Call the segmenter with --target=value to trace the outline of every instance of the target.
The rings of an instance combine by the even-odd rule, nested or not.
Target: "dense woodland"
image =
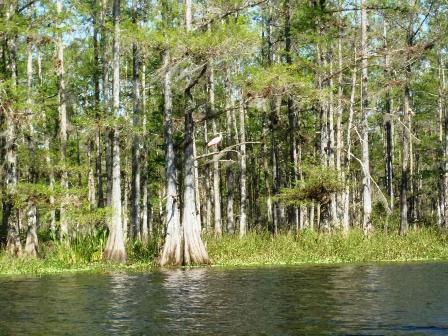
[[[444,0],[350,0],[131,0],[5,0],[0,3],[0,96],[2,221],[0,235],[2,247],[14,255],[39,256],[39,240],[44,238],[69,242],[76,237],[108,232],[103,257],[107,260],[126,261],[126,242],[159,240],[159,265],[206,264],[210,261],[201,235],[246,235],[249,231],[298,234],[306,228],[324,233],[362,229],[367,236],[375,230],[399,230],[403,235],[410,229],[423,226],[448,228],[448,123],[446,75],[448,31],[448,3]]]

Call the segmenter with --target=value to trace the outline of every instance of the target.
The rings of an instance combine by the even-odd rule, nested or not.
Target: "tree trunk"
[[[97,205],[96,196],[97,192],[95,188],[95,175],[94,171],[92,153],[94,149],[94,144],[92,140],[88,138],[87,149],[88,165],[89,169],[88,176],[88,198],[91,208],[93,208]]]
[[[297,127],[297,121],[294,109],[294,103],[291,97],[289,95],[287,98],[287,109],[289,125],[290,156],[292,164],[292,168],[290,174],[290,186],[296,185],[298,181],[299,174],[298,169],[298,155],[296,135]],[[286,62],[288,65],[292,65],[291,48],[291,35],[290,31],[291,21],[291,7],[290,0],[284,0],[285,24],[285,28],[284,32],[285,40],[285,52]],[[293,225],[296,229],[296,232],[299,228],[299,207],[293,207]]]
[[[144,244],[148,244],[148,239],[153,236],[152,218],[151,214],[152,208],[150,200],[149,182],[150,178],[149,170],[148,155],[148,144],[144,142],[143,145],[143,158],[142,156],[143,166],[142,168],[143,176],[142,188],[143,190],[141,216],[140,214],[141,224],[142,240]],[[143,130],[144,134],[147,134],[146,100],[146,68],[144,64],[142,67],[142,78],[141,82],[142,90],[142,104],[143,126]]]
[[[196,158],[197,156],[196,140],[196,136],[194,132],[193,135],[193,155],[195,159],[194,160],[194,172],[195,188],[195,192],[197,223],[197,228],[200,232],[202,230],[202,226],[201,207],[201,197],[200,192],[199,175],[199,171],[198,162]]]
[[[336,115],[336,124],[335,128],[336,138],[336,145],[335,143],[336,151],[335,164],[338,175],[341,180],[345,182],[345,171],[341,168],[342,158],[342,150],[344,146],[343,136],[342,121],[343,112],[344,108],[343,103],[343,98],[344,93],[343,84],[344,86],[343,77],[343,63],[342,40],[342,34],[343,36],[342,28],[339,28],[338,47],[338,73],[339,71],[338,79],[338,99]],[[344,193],[343,192],[336,194],[337,213],[337,217],[338,225],[342,224],[343,218],[343,198]]]
[[[246,211],[247,205],[247,190],[246,183],[247,177],[246,148],[245,117],[245,108],[244,104],[243,97],[241,97],[239,112],[240,130],[240,143],[241,141],[240,150],[240,186],[241,190],[240,211],[240,221],[239,236],[242,237],[247,234],[247,215]]]
[[[14,120],[14,113],[11,107],[8,107],[5,116],[6,121],[5,144],[6,157],[4,163],[6,193],[3,197],[3,225],[7,230],[7,242],[6,240],[7,251],[14,255],[20,255],[22,252],[22,248],[19,235],[18,214],[18,210],[14,208],[13,198],[16,192],[17,184],[17,151],[16,126]]]
[[[209,233],[211,232],[212,224],[212,210],[211,191],[211,187],[210,182],[211,178],[210,169],[209,165],[205,165],[205,187],[206,201],[205,208],[206,206],[205,213],[205,224],[206,232]],[[206,145],[209,141],[208,136],[208,126],[207,119],[204,124],[204,138]],[[208,149],[206,146],[206,154],[208,153]]]
[[[58,101],[59,123],[60,153],[60,161],[62,165],[61,178],[60,182],[62,191],[63,191],[60,207],[60,238],[64,239],[68,238],[68,222],[66,214],[68,186],[68,175],[67,170],[64,166],[67,164],[66,159],[67,135],[67,120],[66,103],[65,80],[64,57],[64,52],[62,32],[59,32],[56,40],[57,58],[57,69],[56,67],[58,78]],[[57,15],[61,15],[62,11],[62,5],[61,0],[56,0],[56,5]]]
[[[353,122],[355,101],[357,75],[356,60],[355,56],[354,67],[352,71],[352,83],[350,100],[349,115],[347,127],[347,139],[346,137],[347,152],[345,161],[346,171],[346,184],[343,198],[344,202],[343,221],[342,226],[344,233],[348,233],[350,226],[350,183],[347,183],[350,177],[351,149],[351,131]],[[354,53],[356,56],[356,47]]]
[[[94,68],[93,76],[95,95],[95,115],[96,119],[95,140],[95,155],[96,153],[95,163],[96,196],[97,203],[97,207],[100,208],[104,207],[103,183],[102,172],[102,160],[101,137],[101,124],[100,101],[101,97],[100,82],[100,71],[99,54],[97,21],[98,17],[97,0],[93,0],[93,14],[92,18],[93,32],[93,46]]]
[[[119,128],[117,125],[114,127],[112,149],[112,195],[111,199],[112,213],[112,220],[109,229],[109,235],[103,255],[105,259],[117,262],[125,262],[127,258],[124,243],[122,220],[121,187],[120,154]],[[120,79],[120,25],[120,0],[114,0],[113,5],[113,25],[114,29],[113,38],[113,113],[116,120],[119,115]]]
[[[213,155],[213,192],[214,214],[214,232],[216,237],[221,237],[222,235],[221,204],[220,183],[219,160],[219,155]],[[214,75],[214,71],[212,66],[210,66],[209,85],[209,96],[210,110],[212,118],[212,127],[214,136],[218,136],[218,132],[216,120],[215,109],[215,90]],[[216,147],[216,150],[218,150],[219,143]]]
[[[37,224],[37,208],[33,201],[29,201],[27,216],[28,218],[28,225],[26,239],[25,248],[24,250],[26,255],[33,257],[37,256],[38,247]]]
[[[185,92],[185,97],[187,101],[185,115],[185,136],[184,141],[185,145],[184,152],[184,173],[183,216],[182,221],[184,245],[183,265],[200,264],[208,264],[210,261],[204,244],[201,238],[200,225],[198,222],[198,217],[196,211],[195,164],[194,147],[194,138],[193,103],[192,89],[193,87],[190,83]],[[192,4],[191,0],[186,0],[186,29],[188,33],[192,28]]]
[[[169,52],[165,51],[163,56],[164,78],[164,104],[165,138],[165,157],[166,179],[166,201],[165,205],[166,227],[166,233],[164,245],[159,262],[160,266],[171,265],[181,265],[183,261],[182,230],[180,220],[179,199],[177,189],[177,182],[174,147],[173,140],[173,126],[172,105],[171,68]]]
[[[235,178],[233,169],[230,164],[226,170],[227,203],[227,214],[226,225],[227,233],[231,234],[235,234],[235,225],[234,202],[234,191],[235,193],[234,180]],[[226,101],[225,105],[226,113],[226,147],[233,145],[232,138],[232,109],[235,107],[232,90],[232,86],[230,80],[230,71],[227,67],[226,72],[225,84],[226,94]],[[227,158],[229,160],[231,160],[231,153],[228,153]]]
[[[403,135],[402,158],[402,173],[400,191],[400,207],[401,211],[400,232],[401,234],[405,234],[408,229],[408,194],[409,172],[409,157],[410,151],[409,147],[410,137],[410,123],[411,119],[410,112],[410,93],[409,84],[406,82],[404,92],[404,105],[403,112],[404,116],[403,123]]]
[[[276,133],[278,121],[281,102],[281,98],[277,97],[272,101],[270,117],[271,144],[272,171],[272,195],[276,196],[280,190],[280,184],[279,161],[279,153],[277,141],[277,135]],[[280,211],[280,206],[278,201],[274,199],[273,202],[273,233],[276,235],[278,232],[279,225],[279,221],[281,216]]]
[[[385,105],[384,128],[385,134],[386,170],[385,168],[386,176],[386,188],[387,194],[389,198],[390,204],[390,208],[393,209],[394,207],[394,200],[393,177],[393,138],[392,109],[391,86],[389,83],[391,79],[390,71],[390,67],[389,54],[387,50],[388,46],[387,41],[387,24],[384,20],[383,34],[384,40],[384,47],[386,50],[384,58],[384,73],[386,82]]]
[[[140,219],[140,213],[141,183],[140,178],[141,174],[140,159],[141,161],[140,152],[140,143],[141,141],[139,131],[133,135],[132,156],[132,176],[131,199],[132,212],[131,213],[132,239],[141,240]],[[134,89],[133,93],[134,105],[133,121],[134,133],[140,125],[140,118],[142,113],[141,86],[139,71],[140,69],[140,53],[138,43],[133,43],[133,79]],[[136,0],[133,0],[133,9],[134,13],[133,22],[135,25],[137,22],[136,18],[137,12],[137,4]]]
[[[410,87],[411,65],[411,59],[410,50],[413,45],[413,27],[412,20],[410,20],[406,40],[408,48],[406,56],[405,82],[403,104],[403,134],[402,157],[402,172],[400,190],[400,233],[404,234],[407,232],[409,224],[408,223],[408,193],[410,169],[410,161],[412,128],[411,127],[412,113],[410,104],[411,96]]]
[[[17,191],[17,141],[15,115],[11,102],[2,102],[0,107],[3,113],[5,125],[4,138],[4,150],[5,156],[3,164],[4,178],[4,194],[2,198],[3,207],[2,218],[2,230],[6,235],[6,245],[7,251],[14,255],[19,255],[23,252],[20,240],[19,231],[18,211],[14,206],[14,196]],[[16,49],[16,37],[6,40],[5,55],[9,52],[9,62],[6,69],[11,80],[11,84],[14,89],[17,85],[17,78],[16,74],[17,70]],[[14,2],[12,2],[6,9],[5,20],[7,23],[15,10]],[[2,234],[2,238],[5,236]]]
[[[143,179],[142,188],[143,192],[142,199],[141,222],[141,239],[144,244],[148,244],[149,235],[153,236],[152,235],[152,230],[149,230],[149,220],[148,216],[149,210],[149,193],[148,178],[147,174],[144,174]]]
[[[36,168],[35,145],[34,118],[34,114],[31,109],[32,105],[32,82],[33,72],[32,63],[33,65],[32,55],[33,47],[31,38],[28,38],[27,43],[27,111],[30,118],[29,122],[30,128],[29,133],[28,146],[30,159],[29,168],[29,183],[37,183]],[[38,225],[37,220],[37,208],[34,200],[30,199],[28,202],[28,223],[25,247],[25,254],[33,257],[37,256],[38,245],[37,228]],[[32,20],[32,16],[33,6],[31,5],[29,9],[30,12],[29,19]]]
[[[444,137],[442,138],[443,158],[442,162],[443,180],[442,184],[443,196],[443,224],[444,229],[448,229],[448,114],[446,110],[446,104],[445,97],[446,93],[445,70],[445,64],[442,53],[440,53],[439,58],[439,103],[438,101],[439,109],[439,115],[441,115],[443,119],[443,133]]]
[[[335,159],[335,141],[334,118],[334,93],[333,95],[334,83],[333,78],[334,77],[330,76],[329,85],[330,90],[329,95],[329,100],[327,104],[328,114],[327,124],[328,132],[328,141],[327,150],[328,160],[327,160],[329,167],[337,169]],[[332,193],[330,196],[329,213],[331,220],[331,225],[330,229],[334,229],[338,224],[337,219],[337,211],[336,194]],[[330,69],[330,73],[333,73],[333,55],[331,50],[328,54]]]
[[[361,115],[362,119],[361,121],[362,165],[363,179],[362,177],[363,193],[363,230],[366,235],[372,230],[371,217],[372,208],[371,193],[371,186],[369,152],[368,121],[369,109],[368,86],[368,51],[367,28],[368,23],[367,15],[366,0],[362,0],[361,5],[362,5],[361,18],[361,33],[362,73],[361,90],[362,108]]]
[[[183,199],[184,203],[183,208],[183,215],[182,222],[184,237],[184,259],[183,261],[184,265],[199,264],[209,264],[209,258],[204,244],[200,235],[200,230],[197,230],[198,225],[197,220],[195,197],[194,163],[195,159],[193,153],[193,140],[194,124],[192,112],[191,100],[192,100],[191,94],[188,90],[186,93],[188,102],[185,117],[185,129],[184,176],[184,195]]]

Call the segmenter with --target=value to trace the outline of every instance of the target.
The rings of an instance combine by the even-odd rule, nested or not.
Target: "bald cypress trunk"
[[[445,97],[446,93],[445,70],[445,63],[443,59],[443,56],[440,52],[439,59],[439,103],[438,101],[439,109],[439,113],[442,117],[443,123],[443,130],[441,133],[443,134],[442,141],[443,154],[442,167],[443,175],[442,179],[443,191],[443,226],[446,230],[448,227],[448,114],[446,110],[446,99]]]
[[[411,147],[411,135],[412,127],[411,123],[412,119],[411,102],[410,80],[411,72],[411,54],[410,56],[411,49],[414,43],[413,38],[413,25],[410,21],[406,38],[407,46],[408,49],[406,53],[405,83],[403,95],[403,134],[402,157],[402,172],[400,190],[400,233],[404,235],[407,231],[409,226],[408,219],[409,221],[409,207],[408,198],[410,171]]]
[[[6,247],[8,252],[14,255],[21,255],[22,249],[19,233],[19,222],[18,211],[14,206],[14,196],[17,191],[17,181],[18,177],[17,170],[17,126],[15,120],[15,113],[12,101],[2,101],[1,107],[4,120],[4,151],[3,170],[4,174],[3,178],[4,186],[2,201],[3,210],[2,217],[2,233],[6,235]],[[15,90],[17,86],[17,81],[16,36],[9,39],[5,39],[5,54],[6,76],[11,80],[11,89]],[[5,21],[8,22],[13,15],[16,6],[14,0],[5,7]],[[6,54],[9,54],[9,62],[6,61]]]
[[[226,211],[227,209],[227,222],[226,227],[228,233],[233,234],[235,233],[235,226],[234,203],[234,191],[235,193],[234,180],[235,178],[233,169],[231,165],[229,165],[226,170],[227,204]],[[226,89],[226,146],[230,146],[233,144],[232,129],[232,110],[235,106],[233,97],[232,93],[232,89],[229,76],[230,76],[229,69],[227,69],[226,74],[226,82],[225,80]],[[230,153],[226,156],[230,161],[231,155]]]
[[[95,169],[96,195],[97,207],[101,209],[104,205],[103,184],[102,170],[101,125],[100,98],[101,100],[100,77],[99,46],[98,43],[98,7],[97,0],[93,0],[93,14],[92,19],[93,23],[93,46],[94,68],[93,76],[95,95],[95,115],[96,119],[95,138],[94,142],[95,144]]]
[[[141,140],[140,137],[140,129],[133,135],[132,154],[132,176],[131,199],[131,208],[132,206],[131,216],[132,238],[137,240],[141,240],[140,217],[141,180],[140,153]],[[140,62],[141,64],[139,47],[136,42],[133,45],[133,81],[134,89],[133,93],[134,105],[133,121],[134,133],[140,125],[140,121],[142,110],[140,72]],[[137,12],[137,2],[134,0],[133,5],[134,16],[133,21],[135,25],[137,22],[136,18]]]
[[[213,155],[213,192],[214,214],[214,232],[216,237],[221,237],[222,235],[221,205],[220,182],[219,161],[218,155]],[[215,92],[214,71],[212,66],[210,67],[209,84],[209,97],[210,109],[212,117],[212,126],[213,132],[215,137],[218,136],[218,129],[216,120],[215,109]],[[218,150],[219,143],[216,147],[216,150]]]
[[[240,132],[240,143],[241,141],[240,150],[240,188],[241,192],[240,209],[240,221],[239,236],[242,237],[246,235],[248,230],[247,223],[247,177],[246,148],[245,114],[245,108],[243,100],[243,96],[241,98],[239,110]]]
[[[368,121],[369,109],[368,84],[368,51],[367,28],[368,24],[366,4],[366,0],[362,0],[361,5],[362,5],[361,16],[361,30],[362,74],[361,89],[362,109],[361,114],[362,120],[361,118],[362,158],[362,169],[363,175],[362,179],[363,191],[363,230],[366,235],[372,230],[371,217],[372,208],[371,191],[371,185],[369,151]]]
[[[184,141],[185,145],[184,150],[184,173],[183,216],[182,221],[184,246],[183,265],[198,264],[208,264],[210,261],[204,244],[201,238],[200,228],[196,211],[196,198],[195,175],[194,171],[195,167],[194,144],[194,131],[193,108],[193,98],[192,94],[193,84],[189,84],[185,92],[185,96],[187,103],[186,105],[184,129],[185,136]],[[192,28],[192,4],[191,0],[186,0],[186,29],[188,33]]]
[[[160,266],[169,265],[181,265],[183,262],[182,230],[180,220],[179,200],[177,186],[177,179],[173,138],[172,93],[172,78],[169,52],[165,51],[163,56],[164,76],[163,80],[164,88],[164,106],[165,150],[166,188],[165,218],[166,226],[166,232],[165,241],[159,261]]]
[[[32,66],[33,56],[32,52],[33,46],[31,38],[28,38],[27,43],[27,108],[30,119],[30,126],[28,144],[30,158],[29,169],[29,183],[36,183],[37,181],[35,162],[36,159],[35,154],[35,148],[34,139],[35,135],[34,128],[34,114],[32,110],[32,84],[33,70]],[[37,207],[34,199],[29,199],[28,204],[27,218],[28,222],[25,247],[24,251],[28,256],[37,257],[38,246],[37,225],[38,227],[37,218]],[[32,11],[33,7],[31,5],[29,19],[32,20]]]
[[[119,128],[116,124],[112,137],[113,141],[112,146],[112,195],[111,199],[112,213],[112,219],[109,228],[109,234],[103,256],[107,260],[119,262],[124,262],[127,258],[124,242],[122,216],[121,185],[120,156],[120,139]],[[114,29],[113,38],[113,113],[117,121],[119,115],[120,79],[120,0],[114,0],[113,5],[113,25]]]
[[[149,151],[148,144],[147,142],[143,142],[143,152],[142,159],[143,163],[142,172],[142,180],[143,178],[142,187],[142,197],[141,216],[140,214],[141,222],[141,228],[142,240],[144,244],[148,243],[149,237],[153,237],[153,228],[152,207],[150,199],[150,184],[150,175],[148,159],[149,159],[148,155]],[[147,134],[146,97],[146,69],[145,65],[142,65],[142,74],[141,78],[142,94],[142,101],[143,131],[145,135]]]
[[[182,220],[184,244],[184,258],[183,262],[185,265],[196,264],[208,264],[209,260],[208,255],[200,235],[200,231],[196,229],[198,227],[196,211],[195,194],[194,164],[193,145],[193,140],[194,124],[192,112],[192,106],[188,103],[185,115],[185,132],[184,167],[184,195],[183,216]],[[191,93],[187,90],[186,94],[190,99],[186,98],[191,102]]]
[[[290,175],[290,186],[295,185],[298,181],[299,176],[298,165],[298,154],[296,134],[297,126],[297,119],[294,107],[294,103],[292,98],[288,95],[287,100],[287,108],[289,127],[290,155],[292,165]],[[292,64],[291,45],[291,7],[290,0],[284,0],[285,26],[284,32],[285,40],[285,46],[286,62],[289,66]],[[297,232],[299,228],[299,207],[293,207],[293,226]]]
[[[386,188],[389,199],[391,209],[395,208],[394,207],[394,199],[393,176],[393,130],[392,109],[391,86],[388,82],[391,80],[390,71],[391,73],[390,64],[390,58],[389,54],[387,50],[388,46],[387,39],[387,24],[385,21],[383,24],[383,30],[384,46],[386,50],[384,58],[384,69],[385,79],[387,83],[386,85],[385,102],[384,130],[385,134],[386,170],[385,168],[386,178]]]
[[[206,164],[204,173],[205,177],[205,196],[206,200],[205,207],[205,225],[206,231],[207,233],[211,233],[212,223],[212,194],[210,182],[211,181],[210,166]],[[206,145],[209,141],[208,134],[208,124],[207,119],[204,124],[204,138]],[[206,154],[208,153],[208,149],[206,146],[205,150]]]
[[[356,56],[355,57],[355,64],[352,70],[352,75],[351,92],[350,99],[349,114],[347,128],[347,134],[346,141],[347,151],[345,159],[346,177],[346,181],[348,181],[350,177],[351,150],[351,136],[352,128],[354,113],[355,99],[356,87],[357,75]],[[344,204],[343,213],[342,228],[344,233],[348,233],[350,226],[350,183],[346,183],[343,198]],[[356,55],[356,47],[354,54]]]
[[[56,69],[58,77],[58,101],[59,123],[60,154],[60,161],[63,167],[61,173],[60,182],[61,188],[63,191],[60,207],[60,238],[63,239],[67,238],[69,233],[68,228],[68,220],[66,216],[68,185],[68,175],[67,170],[64,166],[68,163],[66,162],[67,142],[67,118],[66,103],[65,80],[64,55],[63,39],[61,31],[59,32],[56,40],[57,58],[57,67]],[[62,5],[61,0],[56,0],[56,8],[58,16],[62,14]]]

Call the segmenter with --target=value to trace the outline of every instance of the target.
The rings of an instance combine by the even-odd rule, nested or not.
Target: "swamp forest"
[[[332,262],[448,259],[448,103],[447,71],[448,53],[448,3],[444,0],[88,0],[1,0],[0,5],[0,145],[1,180],[0,273],[38,272],[43,267],[50,271],[91,267],[132,267],[207,265],[284,264]]]

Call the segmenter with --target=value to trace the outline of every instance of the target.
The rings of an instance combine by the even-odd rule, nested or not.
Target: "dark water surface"
[[[49,276],[37,278],[0,278],[0,335],[448,335],[448,263],[429,263],[427,264],[357,265],[237,269],[206,269],[176,270],[146,274],[136,274]]]

